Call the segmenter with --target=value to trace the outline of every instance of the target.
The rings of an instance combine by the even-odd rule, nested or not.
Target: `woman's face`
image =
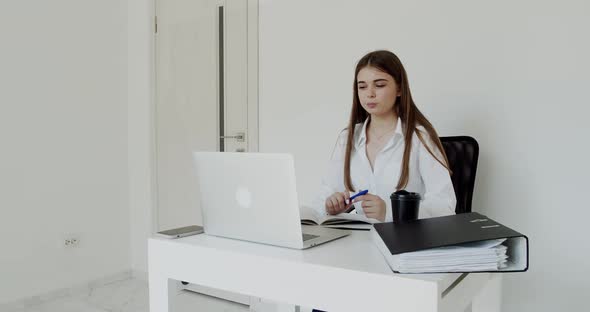
[[[360,102],[363,108],[371,115],[382,115],[391,113],[397,97],[400,93],[398,86],[393,77],[387,73],[373,67],[367,66],[360,70],[357,76],[357,89]]]

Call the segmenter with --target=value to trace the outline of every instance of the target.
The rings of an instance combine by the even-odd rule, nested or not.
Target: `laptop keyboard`
[[[308,234],[302,233],[303,242],[304,241],[305,241],[319,237],[320,236]]]

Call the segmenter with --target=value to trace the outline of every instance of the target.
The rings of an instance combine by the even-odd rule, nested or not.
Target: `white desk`
[[[204,235],[199,235],[173,240],[150,238],[148,244],[150,312],[168,312],[172,280],[180,280],[204,286],[295,305],[313,307],[331,312],[350,311],[387,311],[462,312],[472,303],[473,311],[500,311],[501,274],[478,273],[468,274],[409,275],[392,273],[382,256],[373,244],[367,231],[355,231],[352,235],[306,250],[294,250]]]

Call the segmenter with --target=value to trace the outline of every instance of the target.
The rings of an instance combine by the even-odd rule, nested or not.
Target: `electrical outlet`
[[[76,247],[78,246],[80,242],[80,238],[77,236],[68,236],[64,238],[63,242],[63,246],[67,248]]]

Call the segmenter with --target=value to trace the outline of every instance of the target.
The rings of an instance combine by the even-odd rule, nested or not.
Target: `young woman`
[[[321,207],[329,214],[337,214],[348,210],[351,204],[355,206],[356,213],[382,221],[392,221],[391,203],[389,197],[392,192],[403,189],[421,194],[422,200],[420,204],[419,218],[424,218],[454,214],[456,200],[448,166],[448,162],[438,135],[432,125],[416,106],[412,98],[405,69],[396,55],[389,51],[380,50],[369,53],[360,59],[356,67],[353,88],[353,101],[348,126],[338,137],[329,166],[327,176],[323,179],[320,201],[316,207]],[[367,194],[354,199],[352,203],[347,203],[350,195],[361,190],[368,190]]]

